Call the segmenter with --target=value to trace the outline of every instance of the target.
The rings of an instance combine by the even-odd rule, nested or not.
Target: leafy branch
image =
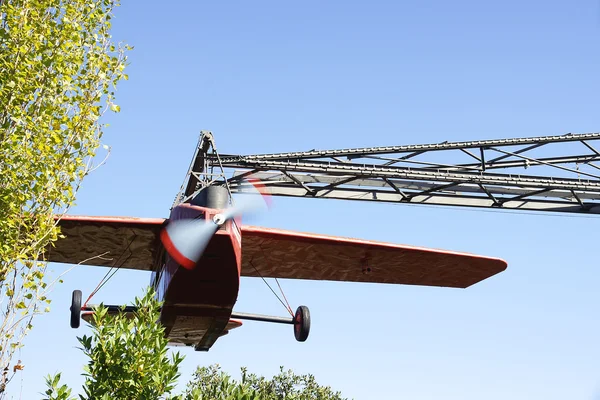
[[[0,6],[0,152],[3,156],[0,162],[0,222],[0,370],[9,371],[14,352],[22,346],[23,339],[32,328],[33,316],[49,311],[49,292],[56,282],[47,283],[47,266],[42,256],[61,233],[56,224],[74,203],[76,194],[84,177],[105,162],[106,158],[95,168],[93,163],[105,126],[99,122],[106,111],[118,112],[119,108],[114,102],[117,83],[128,76],[124,72],[127,61],[126,52],[132,48],[122,44],[115,45],[110,34],[113,11],[119,4],[119,0],[2,0]],[[4,373],[0,378],[0,400],[10,379]]]

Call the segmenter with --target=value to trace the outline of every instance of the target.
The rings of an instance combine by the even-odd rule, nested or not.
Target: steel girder
[[[215,150],[209,154],[202,135],[188,175],[198,182],[198,177],[217,167],[223,167],[232,192],[243,192],[242,178],[251,176],[262,181],[273,195],[422,204],[479,207],[501,209],[600,214],[600,166],[595,163],[600,161],[600,152],[594,147],[600,139],[600,133],[567,134],[567,135],[430,144],[297,152],[255,155],[218,155]],[[189,178],[184,198],[191,198],[201,187],[191,187]],[[210,184],[224,184],[224,179],[212,180]]]

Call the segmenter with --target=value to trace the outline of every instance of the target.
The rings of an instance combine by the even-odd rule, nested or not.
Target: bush
[[[153,290],[149,290],[141,297],[135,299],[136,312],[128,314],[124,312],[110,315],[104,306],[97,307],[93,319],[91,336],[84,336],[78,339],[82,346],[82,350],[89,360],[84,372],[85,380],[83,387],[84,394],[79,396],[82,400],[135,399],[220,400],[342,400],[340,393],[318,384],[312,375],[296,375],[291,370],[285,371],[282,366],[279,374],[270,379],[251,374],[243,367],[241,381],[234,380],[218,366],[199,367],[188,384],[184,393],[180,395],[171,395],[179,376],[178,368],[184,357],[177,353],[167,356],[168,341],[164,336],[164,327],[158,322],[161,304],[157,301]],[[61,373],[46,378],[47,389],[45,400],[71,400],[72,389],[60,383]]]

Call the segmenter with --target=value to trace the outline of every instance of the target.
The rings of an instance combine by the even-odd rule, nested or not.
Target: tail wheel
[[[70,317],[70,324],[71,328],[76,329],[80,327],[81,314],[82,292],[79,290],[74,290],[72,294],[72,301],[70,309],[71,314]]]
[[[294,318],[294,334],[297,341],[302,342],[306,341],[309,335],[310,329],[310,312],[307,306],[301,306],[297,308]]]

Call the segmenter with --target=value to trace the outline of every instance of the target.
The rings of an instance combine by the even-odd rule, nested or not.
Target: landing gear
[[[296,311],[294,318],[294,334],[297,341],[302,342],[306,341],[309,335],[310,329],[310,312],[307,306],[299,306]]]
[[[285,317],[278,317],[254,314],[242,313],[236,312],[231,314],[231,318],[237,319],[258,321],[276,323],[289,324],[294,326],[294,335],[297,341],[304,342],[308,338],[310,330],[310,313],[308,307],[304,306],[299,306],[293,318]]]
[[[74,290],[72,294],[72,301],[70,309],[70,324],[71,328],[75,329],[79,328],[80,324],[81,316],[81,312],[82,292],[79,290]]]

